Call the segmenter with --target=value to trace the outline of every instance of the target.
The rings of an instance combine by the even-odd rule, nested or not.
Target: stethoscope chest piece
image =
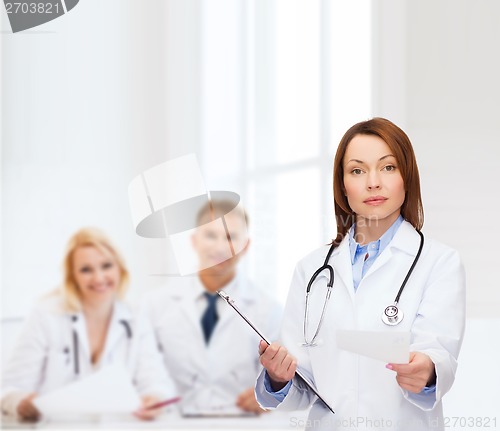
[[[404,316],[404,315],[403,311],[398,308],[396,304],[394,304],[386,307],[381,317],[383,322],[388,325],[390,326],[394,326],[398,324],[403,320]]]

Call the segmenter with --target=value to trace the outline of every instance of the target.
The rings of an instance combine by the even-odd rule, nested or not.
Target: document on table
[[[88,376],[36,398],[33,401],[36,407],[45,415],[54,415],[70,413],[77,414],[131,413],[140,407],[141,402],[136,390],[133,386],[129,374],[123,365],[111,365],[103,368]]]
[[[337,344],[338,348],[389,363],[406,364],[409,362],[410,332],[388,331],[366,331],[344,330],[337,330]]]

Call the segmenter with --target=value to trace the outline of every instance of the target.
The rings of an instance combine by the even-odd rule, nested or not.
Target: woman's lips
[[[375,196],[369,198],[364,201],[365,204],[375,206],[383,204],[383,203],[388,199],[382,196]]]
[[[113,288],[113,285],[111,284],[104,284],[106,285],[91,286],[90,289],[95,292],[104,292]]]

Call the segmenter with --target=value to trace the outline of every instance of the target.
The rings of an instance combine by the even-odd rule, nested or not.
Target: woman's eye
[[[80,272],[84,273],[88,273],[92,271],[91,270],[90,267],[82,267],[80,270]]]
[[[102,266],[103,269],[109,269],[113,267],[113,263],[111,262],[106,262],[108,263],[104,263]]]
[[[396,170],[396,166],[392,165],[388,165],[383,168],[387,171],[394,171]]]
[[[362,172],[362,170],[358,168],[356,168],[352,170],[351,173],[355,175],[360,175]]]

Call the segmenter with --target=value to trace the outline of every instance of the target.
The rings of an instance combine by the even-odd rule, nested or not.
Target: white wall
[[[500,37],[500,3],[495,1],[435,0],[375,0],[374,5],[374,39],[373,62],[374,115],[387,116],[402,125],[414,144],[421,174],[425,216],[424,232],[458,249],[465,265],[467,277],[467,301],[468,321],[455,384],[444,400],[444,410],[450,429],[484,429],[486,421],[469,424],[470,418],[489,418],[489,429],[500,429],[500,408],[497,389],[500,384],[500,373],[497,364],[500,353],[500,286],[495,273],[497,257],[496,249],[500,236],[496,223],[496,214],[499,208],[497,183],[500,140],[499,104],[500,96],[500,58],[497,54]]]
[[[252,136],[242,118],[248,119],[248,112],[237,103],[249,91],[244,65],[261,60],[258,51],[247,39],[231,39],[230,34],[240,34],[249,5],[232,1],[226,22],[234,23],[215,32],[216,18],[197,1],[156,0],[148,9],[136,1],[110,0],[105,3],[88,0],[63,17],[35,30],[17,34],[2,33],[2,273],[3,313],[14,316],[25,310],[24,299],[56,285],[59,279],[59,263],[67,236],[80,225],[95,224],[107,229],[125,250],[132,265],[142,268],[143,257],[157,249],[132,235],[126,189],[131,178],[160,161],[194,151],[202,155],[207,172],[215,159],[234,154],[236,169],[247,154],[238,154],[236,145]],[[424,1],[374,0],[373,114],[387,116],[403,126],[414,142],[422,173],[427,233],[460,249],[468,274],[468,308],[471,316],[498,316],[500,293],[496,280],[485,268],[494,268],[495,254],[480,247],[484,240],[493,245],[500,239],[498,230],[489,227],[497,208],[494,164],[500,153],[498,112],[500,63],[493,44],[500,37],[500,3],[491,0],[467,1]],[[201,52],[223,42],[227,50],[228,67],[220,69],[217,58]],[[220,113],[210,101],[225,93],[225,106]],[[254,50],[246,56],[238,51],[245,46]],[[203,136],[204,150],[197,151]],[[3,14],[3,28],[8,28]]]
[[[2,117],[1,177],[2,185],[2,315],[6,317],[24,315],[37,296],[56,286],[60,279],[60,266],[66,241],[72,232],[83,225],[96,225],[107,231],[123,251],[132,270],[134,292],[151,283],[144,270],[144,255],[155,251],[151,246],[135,236],[129,212],[127,189],[130,180],[144,170],[167,159],[194,151],[198,144],[199,128],[199,1],[154,0],[147,3],[130,0],[84,0],[66,15],[38,28],[13,35],[8,31],[1,33],[2,53],[1,63]],[[6,14],[1,13],[3,29],[9,29]]]
[[[424,232],[458,249],[463,259],[467,274],[468,313],[470,317],[500,317],[500,294],[499,283],[494,273],[497,257],[494,249],[500,241],[500,231],[496,226],[496,213],[499,209],[497,181],[498,161],[500,157],[500,125],[499,119],[500,81],[500,58],[497,54],[500,37],[500,3],[489,0],[471,2],[464,0],[417,1],[379,0],[374,3],[374,94],[374,114],[393,118],[402,125],[414,144],[421,173],[425,216]]]

